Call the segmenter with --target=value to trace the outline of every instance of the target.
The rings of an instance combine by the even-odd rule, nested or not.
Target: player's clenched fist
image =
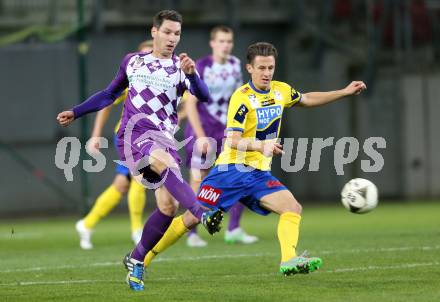
[[[269,141],[264,141],[261,152],[262,153],[266,156],[270,157],[274,155],[279,155],[284,154],[284,153],[282,145],[275,140],[267,140]]]
[[[367,88],[364,82],[360,81],[353,81],[344,89],[347,95],[357,95],[361,93],[362,91],[367,89]]]
[[[179,55],[179,58],[181,62],[181,67],[182,71],[186,74],[193,74],[195,71],[195,62],[185,53],[183,53]]]
[[[59,113],[57,117],[57,120],[61,126],[65,127],[69,125],[73,122],[74,118],[74,112],[72,111],[64,111],[60,113]]]

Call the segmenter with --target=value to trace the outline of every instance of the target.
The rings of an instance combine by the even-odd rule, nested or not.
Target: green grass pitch
[[[311,274],[285,277],[278,273],[279,248],[276,236],[277,216],[261,217],[247,211],[242,223],[247,232],[260,236],[260,241],[252,245],[226,245],[223,241],[223,233],[210,237],[200,228],[200,233],[210,241],[208,247],[195,249],[187,248],[183,240],[158,257],[149,269],[144,292],[131,292],[124,281],[125,273],[121,263],[122,257],[132,246],[129,236],[128,215],[112,215],[98,224],[93,238],[95,247],[92,251],[80,251],[74,227],[75,218],[54,218],[34,220],[0,220],[0,301],[153,301],[326,301],[440,301],[440,202],[413,202],[409,203],[384,203],[371,213],[361,215],[351,214],[342,207],[309,206],[305,202],[299,246],[299,251],[306,249],[312,254],[323,258],[324,264],[320,271]]]

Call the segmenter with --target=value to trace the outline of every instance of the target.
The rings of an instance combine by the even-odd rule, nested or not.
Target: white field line
[[[23,232],[13,233],[10,232],[6,233],[0,233],[0,240],[14,240],[31,239],[42,238],[44,234],[40,233],[28,232]]]
[[[419,267],[434,266],[439,266],[440,262],[426,262],[422,263],[404,263],[399,265],[387,266],[370,266],[360,267],[344,268],[332,270],[322,270],[318,272],[319,274],[324,273],[335,273],[358,272],[380,270],[408,269]],[[113,280],[86,280],[66,280],[44,281],[20,281],[12,283],[0,283],[0,287],[21,286],[46,285],[63,285],[80,284],[103,283],[123,283],[123,280],[119,281]],[[216,278],[240,278],[259,277],[263,277],[280,276],[280,273],[268,273],[266,274],[247,274],[245,275],[233,274],[217,276]],[[155,278],[154,281],[159,281],[182,280],[182,277],[169,277],[165,278]],[[204,276],[196,276],[195,278],[207,278]],[[191,276],[191,280],[193,280],[194,276]]]
[[[195,261],[217,259],[232,259],[239,258],[276,256],[276,253],[256,253],[254,254],[229,254],[209,255],[199,256],[177,257],[167,258],[169,257],[160,257],[154,260],[154,262],[170,262]],[[417,246],[378,248],[334,250],[332,251],[322,251],[315,253],[318,255],[329,254],[352,253],[363,253],[386,252],[420,251],[428,251],[440,249],[440,245],[433,246]],[[122,265],[122,261],[117,262],[106,262],[90,263],[82,265],[67,265],[44,267],[13,268],[0,270],[0,273],[4,273],[27,272],[66,269],[77,269],[91,267],[99,267],[118,266]]]
[[[161,257],[154,260],[154,262],[166,262],[189,261],[195,261],[215,259],[231,259],[240,258],[257,257],[272,256],[275,254],[269,253],[260,253],[256,254],[234,254],[212,255],[199,256],[179,257],[168,258],[166,257]],[[41,271],[58,269],[72,269],[92,267],[122,266],[122,257],[120,262],[108,262],[92,263],[81,265],[66,265],[46,267],[35,267],[12,269],[0,270],[0,273],[26,272],[37,271]]]
[[[75,284],[83,284],[88,283],[86,284],[93,283],[113,283],[112,281],[108,280],[89,280],[85,279],[87,280],[69,280],[49,281],[20,281],[13,283],[4,284],[0,284],[0,286],[20,286],[39,285],[54,285]]]
[[[352,268],[342,268],[331,270],[326,271],[324,272],[333,273],[356,272],[372,270],[380,270],[401,269],[409,269],[417,267],[434,266],[439,266],[440,262],[434,261],[435,262],[413,263],[404,263],[399,265],[379,266],[354,267]]]
[[[363,253],[384,252],[390,252],[411,251],[411,250],[426,251],[436,250],[440,249],[440,245],[436,245],[434,246],[418,246],[396,247],[389,247],[377,248],[355,249],[338,250],[324,251],[320,251],[319,254],[325,254],[346,253]]]

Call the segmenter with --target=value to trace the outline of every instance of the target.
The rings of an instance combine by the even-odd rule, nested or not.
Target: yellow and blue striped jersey
[[[277,139],[279,134],[282,116],[284,108],[292,106],[301,101],[301,93],[297,91],[289,85],[283,82],[275,81],[271,81],[270,86],[270,90],[266,91],[259,90],[250,82],[242,86],[235,91],[230,100],[227,118],[227,130],[239,131],[243,132],[242,138],[253,138],[258,140]],[[239,151],[224,144],[223,149],[216,162],[216,165],[227,164],[244,164],[260,170],[270,170],[272,157],[267,157],[257,151]]]

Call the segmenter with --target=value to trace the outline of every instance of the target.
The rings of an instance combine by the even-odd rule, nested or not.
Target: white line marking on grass
[[[201,260],[218,259],[238,258],[249,257],[257,257],[272,256],[275,254],[271,253],[257,253],[255,254],[233,254],[213,255],[197,256],[187,257],[183,257],[177,258],[179,257],[167,258],[160,258],[153,260],[156,262],[162,262],[183,261],[197,261]]]
[[[378,270],[402,269],[408,269],[417,267],[434,266],[439,266],[440,262],[427,262],[423,263],[404,263],[399,265],[389,266],[369,266],[361,267],[343,268],[331,270],[319,270],[318,273],[337,273],[354,272],[358,272]],[[268,277],[272,276],[281,275],[281,273],[268,273],[264,274],[253,274],[239,275],[235,274],[231,275],[224,275],[218,276],[215,278],[228,278],[235,277],[239,278],[246,277]]]
[[[108,280],[60,280],[56,281],[18,281],[14,283],[2,284],[0,284],[0,286],[23,286],[42,285],[57,285],[74,284],[95,283],[111,283],[114,281]]]
[[[406,263],[398,265],[390,266],[370,266],[362,267],[344,268],[332,270],[322,270],[317,273],[336,273],[355,272],[370,271],[379,270],[402,269],[409,269],[417,267],[434,266],[439,266],[440,262],[427,262],[423,263]],[[12,283],[6,283],[0,284],[0,286],[22,286],[45,285],[62,285],[92,283],[123,283],[123,280],[119,281],[115,280],[61,280],[57,281],[20,281]],[[265,274],[253,274],[239,275],[235,274],[231,275],[221,275],[215,277],[217,278],[226,278],[257,277],[265,277],[280,276],[280,273],[267,273]],[[165,277],[163,278],[157,278],[150,280],[155,282],[160,281],[182,280],[182,277]],[[206,278],[206,276],[196,276],[195,278]],[[194,276],[191,276],[191,280],[193,280]]]
[[[436,266],[440,265],[440,262],[428,262],[424,263],[406,263],[398,265],[386,266],[371,266],[361,267],[347,268],[343,268],[331,270],[324,271],[324,272],[329,273],[338,273],[351,272],[355,272],[373,270],[379,270],[400,269],[408,269],[417,267],[432,266]]]
[[[325,254],[346,253],[362,253],[383,252],[394,252],[405,251],[418,250],[425,251],[436,250],[440,249],[440,245],[435,245],[437,246],[415,246],[399,247],[377,248],[355,249],[345,249],[337,250],[325,251],[320,251],[319,254]]]
[[[335,254],[344,253],[362,253],[385,252],[422,251],[440,250],[440,245],[436,245],[434,246],[414,246],[400,247],[353,249],[327,250],[316,252],[317,255]],[[176,257],[159,257],[154,260],[154,262],[170,262],[195,261],[217,259],[229,259],[255,257],[270,257],[278,255],[277,253],[258,253],[254,254],[226,254],[210,255],[198,256]],[[105,267],[122,265],[122,263],[118,261],[119,262],[104,262],[92,263],[81,265],[66,265],[46,267],[36,267],[9,269],[0,270],[0,273],[28,272],[52,270],[57,269],[77,269],[89,267]]]
[[[155,259],[154,262],[166,262],[189,261],[195,261],[215,259],[229,259],[240,258],[257,257],[272,256],[275,254],[269,253],[260,253],[256,254],[234,254],[212,255],[199,256],[179,257],[171,257],[173,258],[162,257]],[[109,262],[93,263],[81,265],[66,265],[46,267],[36,267],[22,268],[12,269],[0,270],[0,274],[1,273],[26,272],[39,271],[58,269],[75,269],[80,268],[95,267],[122,266],[122,261],[118,262]]]
[[[13,233],[7,232],[9,233],[0,233],[0,240],[15,240],[30,239],[34,239],[43,237],[43,235],[42,233],[24,232],[17,232]]]

